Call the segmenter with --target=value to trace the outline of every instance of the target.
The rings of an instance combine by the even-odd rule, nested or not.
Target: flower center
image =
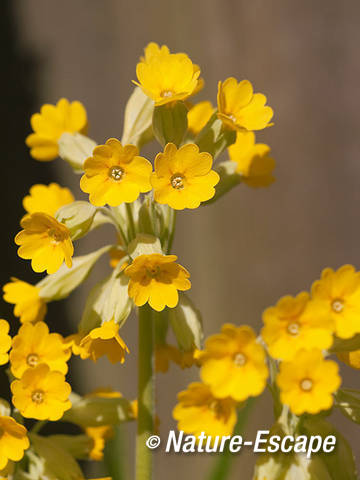
[[[244,354],[240,353],[238,353],[234,355],[233,360],[234,364],[239,367],[241,367],[245,365],[247,360]]]
[[[300,382],[300,386],[303,391],[308,392],[312,390],[313,385],[313,381],[307,377]]]
[[[332,310],[336,313],[341,313],[344,307],[344,305],[343,301],[339,299],[335,299],[332,303]]]
[[[37,354],[29,354],[27,357],[26,361],[29,366],[31,367],[35,367],[38,363],[38,361],[39,359]]]
[[[164,98],[169,98],[173,96],[173,92],[169,90],[168,90],[161,92],[161,96]]]
[[[48,230],[48,234],[54,243],[58,243],[64,240],[64,233],[54,228]]]
[[[159,265],[155,265],[151,267],[148,267],[147,270],[147,274],[152,278],[156,278],[157,276],[160,272],[160,267]]]
[[[183,182],[184,178],[181,174],[177,173],[171,177],[171,184],[174,189],[180,190],[184,188],[184,184]]]
[[[236,115],[230,114],[228,116],[230,120],[234,123],[238,122],[237,121],[237,118],[234,116]]]
[[[124,171],[120,166],[114,166],[109,169],[109,173],[108,174],[110,178],[116,181],[120,181],[123,177],[125,172]]]
[[[287,327],[287,331],[290,335],[295,336],[297,336],[299,333],[299,324],[296,322],[291,322]]]
[[[34,403],[41,404],[44,400],[44,392],[41,390],[37,390],[32,393],[31,398]]]

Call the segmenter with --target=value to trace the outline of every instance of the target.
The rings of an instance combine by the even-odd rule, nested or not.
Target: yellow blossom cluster
[[[272,358],[281,362],[277,382],[280,392],[281,401],[290,407],[291,411],[297,415],[308,413],[316,414],[333,406],[333,394],[340,388],[341,380],[337,363],[326,358],[335,340],[342,341],[347,340],[360,333],[360,274],[352,265],[345,265],[336,270],[327,267],[322,273],[321,278],[313,283],[310,293],[302,292],[295,297],[287,296],[280,299],[276,305],[265,310],[263,316],[264,326],[261,333],[269,354]],[[357,351],[340,353],[338,357],[356,368]]]

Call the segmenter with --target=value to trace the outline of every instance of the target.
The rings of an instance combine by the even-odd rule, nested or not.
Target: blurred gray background
[[[8,206],[3,245],[9,255],[3,263],[3,281],[13,274],[34,281],[28,263],[16,259],[16,248],[8,243],[18,229],[17,222],[22,213],[20,201],[33,183],[56,181],[73,189],[79,196],[78,179],[61,160],[44,165],[32,160],[22,142],[29,131],[29,118],[44,102],[55,103],[61,96],[82,101],[87,108],[90,124],[90,136],[102,144],[110,136],[121,137],[125,103],[132,90],[136,64],[144,46],[150,41],[167,44],[173,52],[184,51],[200,66],[206,82],[205,88],[198,98],[216,100],[217,81],[231,76],[250,79],[256,90],[265,93],[275,112],[275,126],[258,135],[258,140],[269,144],[277,162],[276,183],[269,188],[255,190],[241,185],[213,206],[180,213],[174,249],[180,260],[191,272],[193,286],[191,296],[203,313],[205,335],[217,332],[223,322],[247,323],[259,330],[262,311],[284,294],[294,294],[308,288],[326,266],[338,267],[347,262],[360,267],[360,232],[358,208],[360,199],[360,145],[359,126],[360,99],[359,80],[360,4],[358,0],[337,1],[331,0],[303,1],[183,0],[120,0],[29,0],[3,1],[3,51],[5,60],[1,83],[4,93],[2,124],[6,184],[3,188],[3,200]],[[123,366],[112,366],[105,359],[95,365],[90,362],[72,361],[72,375],[77,389],[81,394],[101,385],[111,385],[133,399],[136,395],[136,320],[130,318],[122,333],[132,352]],[[159,375],[157,383],[157,402],[163,436],[175,425],[170,415],[178,392],[199,375],[196,369],[184,373],[174,365],[166,376]],[[176,455],[157,453],[156,458],[157,479],[205,478],[212,460],[208,455]],[[109,265],[105,259],[84,287],[67,301],[50,309],[49,322],[53,328],[68,333],[76,328],[90,286],[105,274]],[[265,393],[251,418],[247,436],[251,438],[257,429],[272,426],[271,398]],[[245,450],[235,461],[232,478],[250,479],[255,457]],[[107,228],[80,241],[77,252],[87,252],[114,237],[113,230]],[[351,442],[359,458],[359,429],[337,415],[333,420]],[[359,374],[343,366],[344,384],[359,388]],[[150,158],[158,151],[158,145],[145,149]],[[131,427],[128,454],[133,455]]]

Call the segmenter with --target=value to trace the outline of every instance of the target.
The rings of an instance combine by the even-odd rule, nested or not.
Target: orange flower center
[[[184,188],[184,182],[183,184],[184,176],[178,173],[175,173],[171,178],[171,184],[174,189],[180,190]]]
[[[344,304],[342,300],[340,299],[335,299],[332,303],[331,308],[332,306],[332,310],[336,313],[341,313],[344,308]]]
[[[295,336],[297,336],[299,333],[300,327],[298,323],[296,322],[291,322],[287,327],[287,331],[290,335]]]
[[[240,353],[236,353],[233,358],[233,361],[236,366],[241,367],[245,365],[247,361],[246,357],[244,354]]]
[[[41,390],[37,390],[32,393],[31,398],[34,403],[41,404],[44,400],[44,392]]]
[[[32,354],[34,353],[27,355],[26,363],[31,367],[35,367],[38,363],[38,361],[39,359],[37,354]]]
[[[313,386],[313,381],[307,377],[300,382],[300,386],[303,391],[308,392],[312,390]]]
[[[114,166],[109,169],[108,176],[113,180],[119,182],[117,181],[121,181],[125,173],[123,169],[119,166]]]

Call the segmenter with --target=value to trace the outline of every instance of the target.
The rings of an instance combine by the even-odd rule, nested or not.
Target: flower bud
[[[83,164],[86,159],[91,156],[94,149],[96,145],[96,142],[88,137],[78,133],[70,134],[72,133],[64,132],[58,141],[59,149],[59,156],[68,163],[69,163],[76,173],[79,173],[83,171]]]
[[[76,240],[87,234],[90,230],[94,221],[95,216],[97,212],[97,208],[85,201],[76,201],[72,203],[64,206],[59,209],[56,214],[56,219],[63,224],[69,229],[72,240]]]
[[[235,142],[236,138],[236,132],[229,130],[223,128],[222,121],[218,118],[215,112],[207,124],[195,139],[195,143],[198,145],[201,152],[209,152],[213,156],[214,160],[229,146]]]
[[[181,102],[175,102],[177,103],[163,105],[155,107],[153,115],[153,126],[154,134],[159,143],[164,147],[167,143],[173,143],[177,146],[180,145],[187,131],[187,107]]]

